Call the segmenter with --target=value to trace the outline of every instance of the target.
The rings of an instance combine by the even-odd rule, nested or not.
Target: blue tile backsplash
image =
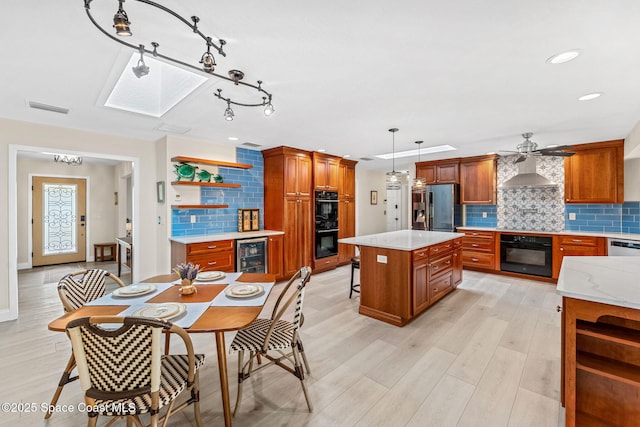
[[[626,202],[622,204],[569,204],[565,205],[565,230],[578,231],[629,233],[640,234],[640,202]],[[575,220],[570,220],[570,214],[575,214]]]
[[[497,205],[466,205],[466,226],[489,227],[497,227]],[[486,213],[486,218],[483,218],[483,213]]]
[[[237,208],[258,208],[260,212],[260,228],[263,229],[264,211],[264,180],[264,164],[261,152],[242,148],[236,148],[236,163],[253,164],[253,169],[242,169],[219,167],[218,173],[224,178],[224,182],[241,184],[242,188],[223,188],[201,187],[201,204],[228,204],[229,208],[219,209],[172,209],[172,220],[171,233],[172,237],[178,237],[238,231]],[[196,222],[191,224],[190,219],[192,215],[196,215]]]

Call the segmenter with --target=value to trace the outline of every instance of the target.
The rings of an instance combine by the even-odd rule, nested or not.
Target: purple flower
[[[181,263],[174,268],[174,271],[179,275],[181,279],[185,279],[194,280],[196,277],[201,267],[197,264],[189,263]]]

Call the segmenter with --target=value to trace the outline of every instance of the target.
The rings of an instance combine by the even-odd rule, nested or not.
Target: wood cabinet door
[[[414,316],[423,311],[429,306],[428,271],[428,257],[421,259],[415,259],[414,256],[413,267],[413,302],[412,307]]]
[[[326,189],[332,191],[338,191],[339,184],[340,178],[339,162],[334,159],[327,159],[327,168],[326,166],[327,174]]]
[[[340,239],[355,236],[355,202],[352,200],[340,200],[338,210],[338,238]],[[338,243],[338,264],[344,264],[349,263],[352,257],[355,256],[355,249],[354,245]]]
[[[455,287],[462,282],[462,272],[463,268],[462,257],[462,248],[457,248],[459,249],[455,249],[452,255],[453,259],[453,267],[452,278],[453,286]]]
[[[461,184],[460,204],[496,204],[496,161],[494,157],[490,159],[460,162],[460,178]]]
[[[297,173],[296,177],[298,185],[297,188],[300,197],[310,197],[312,190],[312,161],[310,157],[305,155],[297,155]]]
[[[328,185],[328,164],[325,158],[316,159],[315,157],[313,163],[314,187],[317,190],[326,190]]]
[[[459,182],[459,168],[458,163],[454,163],[450,164],[446,164],[438,165],[436,171],[436,177],[437,183],[441,184],[450,183],[454,184]]]
[[[622,203],[624,198],[623,183],[623,174],[621,170],[623,166],[623,148],[615,146],[605,146],[600,148],[582,149],[576,150],[573,156],[565,158],[565,202],[586,204],[591,203]],[[592,145],[597,146],[598,143]]]
[[[284,263],[284,274],[288,277],[292,275],[303,266],[311,266],[312,255],[313,251],[312,230],[311,199],[285,199],[285,226],[283,231],[285,232],[283,253]]]
[[[283,251],[284,235],[273,235],[268,237],[268,273],[275,275],[277,280],[284,278],[283,263]]]
[[[339,168],[339,173],[338,192],[340,198],[355,198],[355,167],[353,166],[342,163],[340,163]]]
[[[436,165],[429,165],[427,166],[418,166],[416,172],[416,176],[424,178],[426,180],[426,184],[435,184],[437,179],[436,174]]]
[[[298,241],[296,242],[297,250],[299,253],[298,266],[296,267],[294,272],[303,266],[311,266],[314,252],[314,247],[315,243],[313,238],[313,234],[315,223],[313,219],[313,208],[311,199],[300,199],[299,205],[296,213],[297,217],[296,220],[299,231],[298,236]]]

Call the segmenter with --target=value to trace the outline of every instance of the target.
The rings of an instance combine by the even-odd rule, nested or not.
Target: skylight
[[[386,159],[398,158],[416,156],[418,155],[418,149],[399,152],[376,155],[377,158]],[[420,155],[456,150],[455,148],[449,145],[439,145],[420,149]]]
[[[157,60],[150,56],[145,55],[144,60],[149,69],[149,74],[139,78],[134,75],[131,68],[137,65],[139,58],[139,53],[133,53],[104,105],[109,107],[156,117],[162,116],[206,81],[206,77]]]

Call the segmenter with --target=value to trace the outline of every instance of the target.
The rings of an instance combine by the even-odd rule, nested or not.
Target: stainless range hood
[[[536,173],[536,156],[529,156],[523,161],[518,164],[518,174],[505,182],[498,187],[501,189],[524,188],[534,188],[557,187],[557,184],[551,181],[543,176]]]

